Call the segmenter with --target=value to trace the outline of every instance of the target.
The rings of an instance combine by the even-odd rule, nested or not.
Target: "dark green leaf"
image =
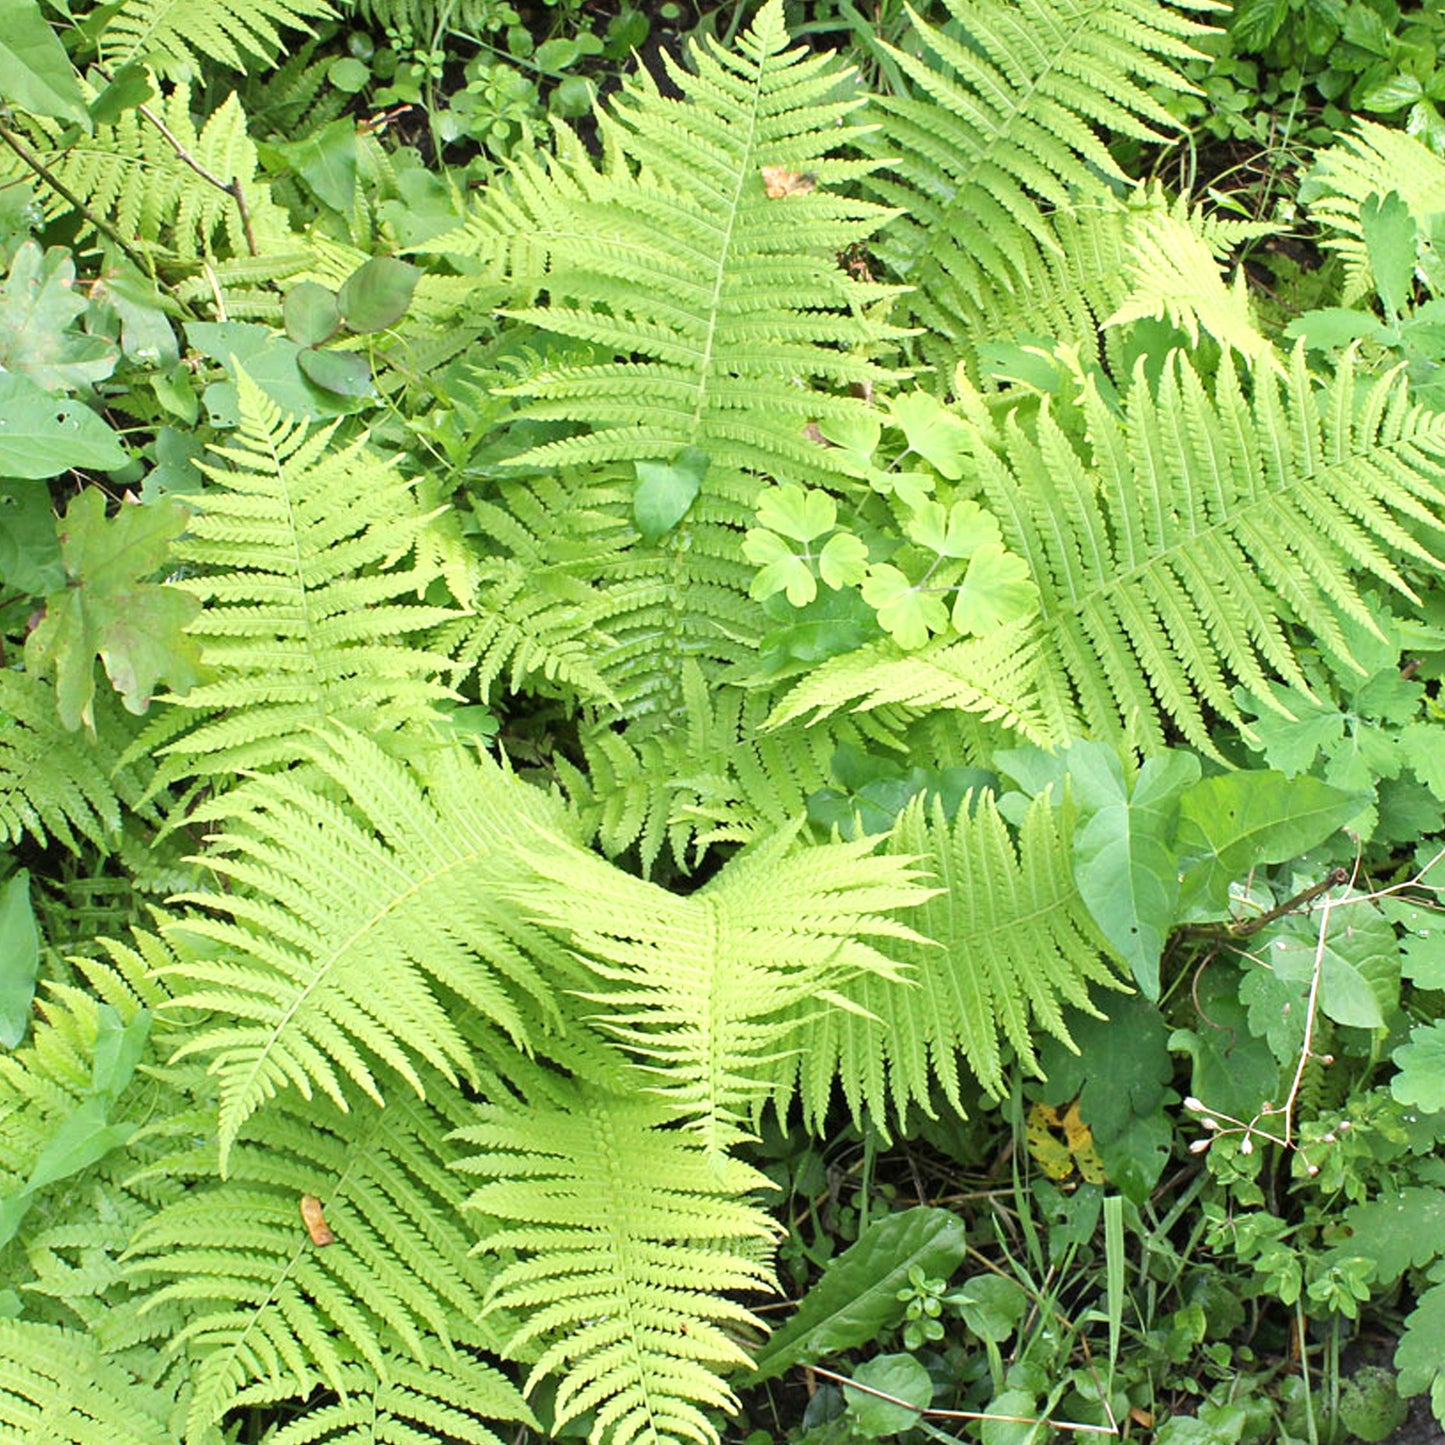
[[[289,143],[271,142],[270,147],[302,180],[319,201],[332,209],[344,213],[349,212],[355,199],[358,157],[356,122],[344,116],[301,140]]]
[[[391,257],[374,257],[363,264],[344,281],[338,293],[338,305],[346,324],[353,332],[366,333],[383,330],[395,324],[405,315],[421,273],[416,267]]]
[[[152,97],[154,90],[144,65],[138,62],[131,62],[118,69],[90,104],[89,113],[93,122],[98,125],[112,125],[127,111],[145,103]]]
[[[25,479],[50,478],[73,468],[109,471],[123,467],[128,459],[116,435],[99,416],[77,401],[56,399],[24,376],[0,371],[0,475]]]
[[[637,485],[634,496],[634,522],[643,539],[650,544],[656,542],[684,517],[698,494],[709,463],[707,455],[696,447],[686,447],[669,463],[641,461],[636,462]]]
[[[336,59],[328,68],[327,77],[331,84],[346,94],[355,94],[365,87],[371,79],[370,68],[361,60],[351,56]]]
[[[927,1277],[949,1278],[966,1253],[963,1221],[947,1210],[919,1207],[886,1216],[872,1224],[852,1246],[828,1265],[822,1277],[809,1291],[790,1320],[772,1336],[756,1357],[754,1370],[744,1383],[751,1385],[778,1375],[796,1366],[872,1342],[901,1319],[904,1307],[896,1293],[907,1284],[910,1267],[920,1268]]]
[[[38,481],[0,481],[0,579],[5,585],[32,596],[39,596],[63,586],[65,578],[55,520],[48,488]]]
[[[894,1398],[887,1400],[866,1391],[845,1386],[844,1394],[856,1431],[866,1438],[873,1439],[904,1432],[917,1424],[920,1411],[928,1407],[932,1400],[933,1384],[927,1370],[912,1354],[896,1353],[872,1357],[853,1371],[853,1380]]]
[[[342,320],[336,294],[326,287],[314,282],[302,282],[292,288],[284,297],[282,314],[287,336],[301,347],[317,346],[326,341],[339,330]]]
[[[28,870],[21,868],[0,887],[0,1046],[11,1050],[20,1043],[28,1029],[40,960],[39,937],[30,897],[30,879]]]
[[[301,370],[311,382],[329,392],[348,397],[365,397],[373,394],[372,378],[369,362],[364,355],[353,351],[319,350],[308,347],[299,352],[297,360]]]
[[[90,121],[77,78],[67,54],[35,0],[0,0],[0,97],[11,104],[34,115],[78,122],[88,129]]]

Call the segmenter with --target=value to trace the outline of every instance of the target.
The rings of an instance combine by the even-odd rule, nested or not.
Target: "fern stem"
[[[142,255],[114,226],[91,211],[77,194],[73,191],[7,126],[0,124],[0,137],[21,160],[29,168],[97,230],[110,238],[142,273],[154,279],[155,274]]]

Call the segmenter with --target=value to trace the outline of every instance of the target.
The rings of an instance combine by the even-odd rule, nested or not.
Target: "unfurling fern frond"
[[[644,1086],[697,1133],[710,1155],[720,1157],[745,1131],[747,1118],[759,1108],[772,1062],[796,1012],[838,997],[838,986],[861,971],[898,981],[888,952],[901,940],[918,940],[897,915],[927,896],[907,858],[876,854],[876,839],[797,848],[790,828],[736,856],[704,887],[684,898],[626,874],[583,852],[555,853],[532,860],[551,888],[526,895],[530,910],[568,938],[603,982],[586,995],[601,1006],[600,1023],[639,1064]]]
[[[1177,130],[1177,123],[1150,91],[1151,86],[1179,92],[1193,89],[1170,65],[1190,57],[1205,27],[1155,0],[946,0],[960,35],[927,23],[910,10],[925,56],[889,48],[889,55],[917,89],[914,95],[879,97],[885,123],[874,148],[879,155],[898,158],[868,184],[904,214],[889,230],[883,251],[901,278],[915,288],[905,303],[931,336],[924,349],[941,361],[954,359],[968,337],[967,322],[990,281],[1024,284],[1028,276],[1018,260],[1057,244],[1045,220],[1045,211],[1073,203],[1080,178],[1093,171],[1124,180],[1102,139],[1103,131],[1149,140]],[[1178,9],[1215,10],[1212,0],[1183,0]]]
[[[1026,559],[1041,595],[1041,616],[1032,623],[1041,652],[1036,695],[1051,736],[1117,735],[1129,719],[1137,722],[1139,743],[1149,752],[1163,746],[1166,717],[1197,747],[1213,751],[1202,708],[1240,723],[1230,687],[1241,682],[1259,696],[1272,696],[1266,669],[1309,694],[1287,626],[1298,622],[1339,659],[1351,658],[1340,618],[1376,631],[1355,579],[1360,573],[1413,598],[1402,564],[1439,571],[1439,557],[1417,538],[1445,533],[1445,417],[1410,405],[1403,380],[1390,374],[1359,394],[1349,357],[1327,389],[1315,386],[1298,349],[1287,379],[1261,369],[1247,398],[1231,365],[1221,366],[1212,395],[1186,360],[1176,356],[1155,388],[1138,376],[1119,415],[1089,383],[1083,396],[1089,443],[1083,455],[1046,407],[1031,426],[1011,418],[992,444],[975,447],[982,490],[1011,550]]]
[[[1045,796],[1033,801],[1014,841],[989,794],[965,803],[950,825],[939,802],[916,798],[896,823],[888,847],[930,869],[941,890],[904,916],[925,942],[905,945],[896,955],[909,965],[907,988],[860,975],[841,990],[856,1012],[835,1011],[803,1022],[792,1042],[798,1053],[780,1072],[790,1091],[796,1079],[806,1116],[819,1121],[827,1109],[833,1077],[839,1076],[856,1117],[904,1119],[912,1103],[931,1113],[935,1083],[953,1108],[961,1111],[959,1056],[991,1095],[1005,1090],[1002,1045],[1006,1043],[1025,1066],[1037,1069],[1035,1046],[1041,1030],[1068,1041],[1061,1005],[1092,1012],[1089,984],[1119,986],[1073,878],[1071,847],[1074,810],[1068,799],[1058,808]]]
[[[763,1176],[736,1160],[710,1155],[693,1135],[669,1127],[672,1111],[658,1101],[576,1087],[556,1105],[489,1107],[458,1137],[477,1151],[459,1167],[483,1181],[467,1202],[491,1223],[483,1244],[504,1258],[490,1288],[493,1306],[516,1311],[525,1321],[510,1338],[508,1353],[533,1362],[527,1389],[547,1374],[559,1374],[554,1428],[595,1408],[590,1440],[611,1445],[662,1445],[683,1440],[715,1445],[720,1436],[705,1410],[736,1408],[720,1371],[750,1362],[731,1331],[759,1329],[757,1318],[727,1296],[775,1288],[768,1261],[777,1226],[748,1198],[771,1187]]]
[[[395,1359],[411,1362],[423,1376],[453,1350],[459,1323],[480,1316],[486,1272],[468,1253],[475,1238],[459,1221],[465,1189],[448,1167],[459,1151],[446,1137],[468,1117],[467,1106],[442,1079],[431,1077],[426,1100],[401,1096],[384,1109],[349,1089],[347,1113],[327,1101],[282,1097],[251,1120],[230,1154],[228,1179],[216,1181],[214,1146],[168,1168],[169,1178],[188,1178],[189,1189],[139,1229],[129,1254],[128,1273],[147,1290],[147,1310],[176,1303],[185,1321],[168,1346],[187,1355],[194,1388],[188,1412],[188,1436],[197,1439],[241,1398],[253,1404],[307,1396],[320,1382],[344,1395],[358,1367],[389,1376]],[[332,1241],[319,1245],[310,1237],[300,1204],[307,1195],[316,1199]]]
[[[109,774],[116,762],[104,730],[92,742],[83,731],[69,732],[58,718],[54,687],[30,676],[7,670],[0,671],[0,840],[14,844],[27,834],[41,844],[50,836],[74,851],[78,848],[77,834],[104,848],[120,828],[120,804]]]
[[[100,34],[101,57],[107,65],[116,68],[142,61],[164,76],[185,77],[197,72],[201,60],[216,62],[244,72],[248,60],[270,61],[282,47],[281,28],[309,29],[305,21],[335,14],[326,0],[122,0],[106,20]]]
[[[568,957],[497,895],[524,868],[515,849],[518,833],[534,823],[551,836],[567,836],[566,815],[543,794],[511,778],[495,765],[449,749],[429,758],[424,779],[357,734],[336,731],[318,738],[310,754],[316,771],[261,776],[198,810],[198,819],[224,823],[205,860],[228,890],[181,897],[197,908],[165,929],[180,956],[177,1005],[217,1010],[179,1052],[207,1056],[219,1081],[222,1165],[245,1119],[285,1088],[324,1093],[345,1110],[347,1079],[380,1102],[379,1064],[422,1095],[421,1060],[454,1081],[498,1060],[505,1075],[510,1054],[555,1019],[552,986],[574,974]],[[457,1023],[458,1002],[475,1007],[495,1028],[494,1059],[479,1059]]]
[[[198,128],[191,112],[191,87],[182,81],[150,106],[174,141],[136,109],[126,110],[113,124],[96,126],[92,134],[62,138],[53,125],[47,125],[54,142],[43,151],[47,166],[93,213],[111,218],[120,233],[148,248],[164,248],[182,260],[197,260],[217,254],[246,255],[254,239],[258,249],[284,249],[291,239],[287,219],[256,178],[258,154],[247,134],[246,116],[233,93]],[[177,146],[224,184],[238,183],[246,198],[248,217],[244,219],[234,194],[202,178],[177,152]],[[94,234],[91,220],[80,215],[78,236]],[[69,203],[57,195],[50,204],[55,215],[66,212]]]
[[[140,742],[144,747],[187,727],[181,739],[164,741],[159,782],[290,763],[311,728],[333,720],[383,735],[405,721],[425,721],[451,690],[437,679],[451,660],[405,641],[457,614],[413,601],[431,578],[395,563],[408,555],[427,523],[408,482],[361,441],[333,448],[334,427],[314,429],[290,420],[243,373],[239,379],[241,423],[232,443],[213,449],[229,466],[202,466],[212,485],[197,497],[198,510],[174,554],[199,570],[179,584],[206,604],[188,634],[199,641],[211,681],[169,700],[173,707]]]
[[[1300,200],[1308,205],[1312,218],[1325,229],[1324,247],[1342,254],[1346,272],[1341,301],[1348,305],[1369,293],[1373,279],[1361,216],[1362,205],[1371,196],[1397,192],[1405,202],[1424,240],[1429,237],[1429,219],[1445,210],[1445,160],[1415,136],[1367,120],[1356,119],[1354,134],[1343,135],[1336,144],[1320,152],[1300,191]]]
[[[34,1445],[168,1445],[175,1439],[168,1424],[171,1400],[142,1384],[105,1355],[98,1341],[90,1335],[27,1320],[0,1319],[0,1439]]]

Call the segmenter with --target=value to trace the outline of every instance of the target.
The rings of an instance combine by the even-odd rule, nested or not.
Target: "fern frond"
[[[544,795],[457,749],[436,752],[422,778],[361,736],[337,729],[319,736],[309,755],[316,771],[261,776],[197,810],[199,820],[224,823],[205,860],[228,890],[182,895],[196,909],[165,928],[179,955],[177,1006],[216,1010],[216,1017],[196,1029],[178,1053],[206,1055],[219,1082],[222,1167],[244,1121],[285,1088],[322,1093],[345,1110],[347,1078],[375,1101],[382,1100],[376,1065],[387,1065],[421,1096],[420,1059],[449,1079],[477,1078],[478,1061],[454,1018],[458,999],[492,1020],[504,1074],[510,1049],[527,1047],[532,1035],[556,1016],[550,980],[571,977],[570,961],[496,895],[521,867],[515,848],[517,830],[534,821],[552,835],[567,836],[565,814]]]
[[[772,836],[734,858],[704,887],[684,898],[624,873],[585,853],[555,853],[532,861],[551,889],[526,895],[530,910],[568,938],[605,985],[585,995],[601,1006],[600,1023],[639,1064],[648,1087],[699,1136],[711,1156],[721,1157],[740,1135],[766,1090],[766,1066],[781,1046],[790,1013],[838,995],[834,985],[864,970],[896,981],[898,975],[886,952],[897,940],[917,938],[893,913],[913,906],[926,896],[906,858],[876,854],[876,838],[811,847],[794,846],[795,827]]]
[[[1036,694],[1051,737],[1118,733],[1127,719],[1137,719],[1139,743],[1149,752],[1163,746],[1165,717],[1202,751],[1213,751],[1202,708],[1240,723],[1230,686],[1241,682],[1258,696],[1271,696],[1266,669],[1310,693],[1286,625],[1299,622],[1337,657],[1351,657],[1340,617],[1376,631],[1355,579],[1361,573],[1411,598],[1403,560],[1436,571],[1442,563],[1414,534],[1439,535],[1445,500],[1445,418],[1410,405],[1404,381],[1392,373],[1359,394],[1348,357],[1327,389],[1315,387],[1298,348],[1287,379],[1261,369],[1247,399],[1231,365],[1220,367],[1212,396],[1186,360],[1176,356],[1155,389],[1138,377],[1118,415],[1089,383],[1083,397],[1089,445],[1082,455],[1046,407],[1031,427],[1011,417],[995,443],[974,448],[982,489],[1011,549],[1027,560],[1043,602],[1033,626],[1041,652]]]
[[[872,150],[895,159],[867,184],[901,214],[884,238],[883,252],[901,278],[915,288],[904,303],[926,331],[925,352],[951,363],[968,339],[965,323],[992,278],[1022,284],[1028,279],[1018,260],[1055,244],[1044,213],[1074,203],[1080,178],[1095,172],[1122,182],[1125,178],[1104,144],[1103,132],[1156,141],[1179,126],[1150,90],[1193,91],[1173,66],[1197,54],[1190,44],[1208,29],[1180,12],[1223,9],[1209,0],[1184,0],[1176,7],[1149,0],[945,0],[959,35],[910,13],[923,56],[888,46],[889,56],[916,87],[916,94],[878,97],[884,127]]]
[[[1030,625],[1021,623],[1001,628],[985,637],[934,645],[909,654],[887,639],[830,659],[814,669],[785,694],[766,721],[769,728],[779,728],[807,717],[812,724],[846,707],[862,711],[888,706],[917,714],[944,708],[973,715],[1008,729],[1044,747],[1059,739],[1036,701],[1036,681],[1041,656]]]
[[[344,1368],[339,1401],[316,1405],[268,1437],[268,1445],[416,1445],[437,1440],[457,1445],[504,1445],[492,1425],[497,1421],[517,1422],[533,1430],[541,1429],[514,1386],[497,1369],[468,1354],[433,1352],[436,1357],[424,1365],[403,1357],[389,1360],[384,1378],[362,1364]],[[507,1430],[507,1439],[515,1439],[518,1431]]]
[[[142,61],[164,76],[182,78],[195,74],[201,61],[217,62],[245,72],[248,60],[272,61],[284,43],[279,30],[289,28],[310,31],[307,20],[332,17],[335,13],[326,0],[122,0],[99,34],[103,62],[115,68]]]
[[[171,1400],[139,1383],[103,1353],[97,1341],[88,1335],[28,1320],[0,1319],[0,1438],[30,1445],[170,1445],[174,1438],[167,1426]]]
[[[3,669],[0,673],[0,839],[14,844],[27,834],[40,844],[51,838],[76,852],[81,837],[103,848],[112,843],[120,827],[120,804],[109,774],[117,761],[106,729],[90,741],[84,731],[69,732],[59,720],[53,687],[29,675]]]
[[[1014,841],[989,794],[965,802],[951,825],[939,804],[916,798],[898,820],[888,848],[931,870],[940,890],[905,917],[925,941],[898,950],[912,987],[900,988],[860,974],[840,990],[856,1011],[835,1011],[803,1021],[781,1079],[785,1095],[798,1085],[805,1116],[817,1122],[827,1110],[833,1076],[840,1078],[855,1118],[905,1118],[911,1103],[931,1113],[934,1084],[961,1113],[959,1056],[991,1095],[1004,1092],[1004,1042],[1024,1065],[1037,1071],[1035,1044],[1041,1030],[1069,1043],[1061,1005],[1092,1013],[1088,985],[1121,986],[1103,956],[1104,946],[1074,883],[1071,850],[1074,810],[1068,799],[1058,808],[1046,796],[1033,800]]]
[[[290,243],[289,222],[257,179],[258,159],[240,103],[233,93],[198,128],[192,113],[190,85],[182,81],[149,105],[176,141],[175,145],[136,109],[124,111],[114,124],[96,126],[92,134],[61,138],[53,124],[46,131],[53,138],[44,155],[48,168],[96,214],[107,216],[122,234],[146,248],[167,249],[183,262],[219,255],[246,255],[251,247],[235,196],[204,179],[177,154],[177,144],[201,166],[226,183],[236,182],[246,195],[251,234],[262,251]],[[56,194],[47,202],[52,215],[67,213],[70,204]],[[95,234],[90,220],[78,215],[78,237]]]
[[[345,1113],[327,1101],[284,1096],[251,1119],[230,1153],[227,1180],[216,1181],[214,1147],[197,1151],[188,1170],[170,1170],[172,1178],[194,1174],[185,1192],[140,1228],[128,1256],[128,1274],[146,1290],[145,1311],[178,1304],[184,1321],[167,1348],[188,1354],[193,1388],[187,1434],[196,1439],[240,1399],[276,1401],[309,1395],[319,1382],[343,1394],[361,1364],[387,1380],[399,1356],[424,1376],[452,1346],[455,1322],[480,1316],[486,1273],[468,1254],[474,1237],[458,1223],[465,1191],[448,1167],[458,1152],[447,1136],[469,1116],[465,1102],[439,1078],[430,1078],[426,1100],[402,1097],[383,1109],[349,1089]],[[305,1194],[319,1198],[335,1242],[319,1247],[310,1239],[298,1205]]]
[[[198,571],[178,583],[206,604],[188,633],[200,642],[204,664],[214,679],[177,698],[140,743],[142,748],[165,736],[159,783],[185,776],[215,776],[291,763],[307,730],[331,720],[383,735],[405,722],[427,720],[436,702],[454,694],[437,676],[450,667],[450,658],[407,643],[457,613],[415,601],[432,578],[396,562],[410,553],[427,524],[409,483],[362,440],[333,447],[334,426],[312,429],[288,418],[243,374],[239,375],[240,426],[229,443],[212,447],[215,458],[230,465],[202,465],[211,485],[197,497],[198,509],[174,552]],[[181,739],[169,740],[183,723],[175,714],[195,720]]]
[[[708,1154],[690,1134],[670,1128],[671,1111],[656,1101],[578,1087],[555,1106],[486,1108],[459,1137],[476,1152],[459,1167],[482,1180],[467,1205],[500,1226],[486,1235],[484,1246],[504,1259],[491,1287],[491,1305],[516,1311],[526,1319],[509,1341],[509,1353],[524,1358],[542,1344],[528,1380],[528,1391],[544,1376],[559,1373],[555,1426],[596,1408],[590,1439],[615,1445],[656,1445],[683,1440],[715,1445],[719,1437],[705,1409],[734,1409],[735,1400],[717,1371],[749,1362],[729,1330],[758,1328],[754,1315],[725,1296],[775,1288],[767,1260],[777,1227],[748,1197],[772,1186],[740,1161]]]
[[[1324,246],[1344,257],[1346,275],[1341,298],[1344,304],[1354,303],[1372,290],[1373,278],[1361,220],[1361,208],[1371,194],[1400,193],[1424,238],[1429,238],[1428,219],[1445,210],[1445,161],[1415,136],[1363,119],[1355,119],[1355,131],[1317,155],[1315,166],[1301,186],[1300,198],[1325,233]]]

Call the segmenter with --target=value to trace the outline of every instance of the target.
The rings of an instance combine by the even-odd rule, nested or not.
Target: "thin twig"
[[[77,194],[66,185],[24,141],[7,127],[0,123],[0,137],[21,160],[30,169],[98,231],[111,239],[143,274],[153,276],[153,272],[142,255],[114,226],[91,211]]]
[[[930,1408],[921,1408],[879,1389],[852,1380],[815,1364],[806,1367],[814,1372],[838,1383],[914,1412],[921,1417],[1035,1425],[1045,1425],[1053,1429],[1112,1435],[1118,1435],[1117,1428],[1089,1423],[1074,1422],[1042,1417],[1035,1418],[994,1413]]]

